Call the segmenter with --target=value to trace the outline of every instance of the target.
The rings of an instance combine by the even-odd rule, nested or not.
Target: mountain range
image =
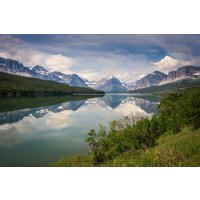
[[[135,86],[136,87],[132,89],[138,89],[145,88],[153,86],[162,85],[168,83],[174,82],[180,80],[190,78],[198,78],[200,75],[200,67],[194,66],[184,66],[179,68],[175,71],[171,71],[167,74],[161,73],[163,72],[155,71],[150,74],[148,74],[144,77],[137,81],[136,80]]]
[[[43,67],[38,65],[34,66],[33,68],[25,67],[23,64],[11,59],[0,58],[0,70],[6,72],[14,74],[23,76],[36,78],[44,80],[49,80],[58,82],[66,84],[72,86],[84,87],[88,87],[85,83],[83,79],[81,78],[76,74],[65,74],[60,72],[54,71],[55,72],[50,72]]]
[[[105,92],[122,92],[127,91],[127,88],[123,86],[123,85],[116,77],[112,76],[109,77],[101,79],[99,82],[92,81],[88,81],[88,79],[86,82],[88,86],[93,88],[97,90],[101,90]]]
[[[167,74],[163,73],[159,71],[155,71],[136,81],[137,82],[125,83],[120,81],[120,80],[113,76],[108,77],[103,79],[99,81],[92,81],[82,78],[76,74],[65,74],[61,72],[57,71],[50,72],[42,66],[37,65],[31,68],[25,66],[21,63],[15,60],[9,59],[4,58],[0,57],[0,71],[18,75],[36,78],[44,80],[49,80],[53,81],[58,82],[72,86],[84,87],[88,88],[89,87],[97,90],[101,90],[105,92],[122,92],[126,91],[139,89],[174,82],[181,79],[192,78],[192,79],[196,78],[200,76],[200,66],[184,66],[179,68],[175,71],[171,71]]]

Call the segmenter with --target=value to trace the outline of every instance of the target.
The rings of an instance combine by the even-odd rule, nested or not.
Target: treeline
[[[32,78],[19,76],[6,73],[0,72],[0,86],[1,84],[0,91],[0,96],[4,97],[11,96],[17,97],[24,96],[57,96],[64,95],[83,94],[104,94],[104,92],[95,90],[90,88],[76,87],[74,87],[52,81],[43,80]]]
[[[162,98],[158,107],[159,111],[150,118],[141,118],[139,115],[138,118],[129,117],[125,117],[119,120],[115,120],[111,122],[109,130],[106,132],[106,128],[100,125],[98,130],[91,130],[88,134],[86,140],[91,151],[89,155],[84,157],[79,157],[79,166],[119,166],[114,162],[124,162],[120,166],[126,165],[126,160],[133,159],[132,166],[139,166],[152,165],[155,160],[158,164],[161,157],[162,163],[166,163],[165,157],[169,159],[174,159],[173,161],[177,166],[181,163],[175,159],[186,160],[186,159],[182,154],[182,152],[174,153],[176,148],[169,144],[164,150],[161,144],[153,154],[148,154],[152,149],[157,147],[159,138],[167,138],[177,134],[186,127],[190,127],[192,130],[190,131],[192,135],[193,130],[200,128],[200,88],[195,88],[191,89],[188,89],[183,92],[178,94],[174,93]],[[186,157],[190,157],[197,152],[199,158],[200,144],[196,143],[196,147],[192,142],[192,136],[179,136],[178,141],[188,142],[188,138],[190,138],[187,151],[190,151]],[[73,166],[73,162],[77,164],[77,157],[63,160],[53,166]],[[142,157],[147,159],[145,162],[140,159],[135,162],[137,157]],[[196,138],[200,140],[200,135],[196,134]],[[199,161],[195,160],[193,164],[195,166]],[[186,164],[190,167],[190,162]],[[170,166],[170,163],[165,165]],[[150,157],[146,156],[147,153]],[[149,164],[145,164],[146,161]],[[153,160],[152,162],[148,161]]]

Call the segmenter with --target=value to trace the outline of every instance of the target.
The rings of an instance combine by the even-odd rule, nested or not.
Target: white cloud
[[[65,128],[71,125],[72,121],[70,117],[70,115],[74,112],[70,110],[64,110],[64,111],[56,113],[50,112],[43,118],[43,122],[42,124],[44,129],[47,127],[53,129],[60,129]]]
[[[0,51],[0,57],[3,57],[13,59],[18,61],[22,63],[26,66],[28,67],[32,67],[36,65],[40,65],[45,67],[50,71],[59,71],[65,73],[72,73],[70,69],[73,63],[73,59],[62,55],[61,54],[55,55],[53,55],[37,51],[36,51],[20,49],[13,53],[12,53],[4,51]]]
[[[16,60],[22,63],[26,66],[30,67],[44,62],[44,58],[45,58],[48,56],[44,53],[27,49],[19,49],[13,46],[12,50],[13,49],[15,49],[15,51],[11,51],[3,50],[0,51],[0,57],[3,57]]]
[[[101,53],[96,53],[94,52],[90,55],[78,57],[74,57],[75,62],[75,66],[79,66],[77,68],[73,68],[74,72],[79,74],[81,77],[86,78],[90,80],[97,80],[97,81],[103,78],[113,75],[120,79],[121,81],[130,82],[137,80],[140,74],[149,73],[153,70],[153,66],[149,64],[149,61],[147,57],[143,55],[139,54],[132,55],[132,54],[123,55],[121,54],[107,53],[109,52]]]
[[[139,79],[140,79],[146,76],[148,74],[141,74],[140,76],[139,74]]]
[[[118,106],[118,107],[114,109],[116,112],[120,112],[119,113],[124,115],[125,116],[129,116],[131,114],[137,116],[135,115],[144,116],[148,114],[138,106],[134,103],[136,102],[131,103],[129,102],[125,102],[127,103],[123,103]]]
[[[29,137],[29,136],[37,138],[39,134],[34,134],[39,131],[44,133],[43,135],[40,134],[39,137],[41,138],[42,136],[46,137],[50,137],[56,133],[55,130],[59,130],[70,126],[72,122],[70,115],[74,112],[70,110],[65,110],[57,113],[49,112],[45,115],[39,120],[37,118],[28,116],[25,117],[21,120],[17,122],[10,124],[4,124],[0,126],[0,147],[9,146],[20,143]],[[48,132],[48,135],[45,135],[45,131],[46,132]]]
[[[120,79],[121,81],[132,82],[140,78],[144,75],[152,72],[155,68],[160,71],[167,72],[178,68],[184,65],[194,65],[200,62],[199,57],[189,56],[189,52],[184,46],[172,45],[168,41],[165,36],[141,35],[134,37],[126,35],[119,40],[118,36],[104,36],[106,37],[98,36],[71,36],[70,39],[65,36],[60,35],[55,38],[59,41],[58,45],[52,45],[52,43],[47,44],[27,43],[24,41],[8,35],[0,36],[0,41],[1,47],[0,52],[0,56],[17,60],[25,65],[25,66],[32,67],[36,65],[41,65],[45,67],[50,71],[60,71],[67,74],[76,73],[82,77],[91,80],[99,80],[105,77],[113,75]],[[166,49],[172,49],[173,53],[169,50],[169,56],[166,56],[158,62],[150,63],[150,58],[143,53],[133,54],[129,52],[125,53],[124,48],[113,51],[98,51],[93,47],[101,47],[102,45],[110,44],[111,39],[116,44],[127,43],[136,44],[141,46],[154,44]],[[156,54],[159,49],[149,49],[150,52]],[[88,45],[93,48],[89,50]]]
[[[156,68],[158,70],[164,72],[168,72],[174,70],[175,70],[180,67],[187,65],[194,65],[196,64],[196,60],[195,59],[186,61],[182,60],[175,59],[169,56],[165,56],[164,58],[157,62],[152,63]]]
[[[51,71],[60,71],[64,73],[71,73],[71,70],[70,69],[73,64],[73,59],[62,55],[60,54],[56,55],[51,55],[46,58],[45,66],[47,66],[47,68]]]
[[[9,54],[6,52],[1,52],[0,50],[0,57],[9,58],[10,54]]]
[[[25,66],[32,67],[36,65],[40,65],[46,67],[50,71],[59,71],[67,74],[76,73],[82,77],[91,80],[99,80],[108,76],[114,75],[122,81],[128,82],[132,82],[138,79],[139,75],[142,74],[150,73],[153,69],[152,65],[149,64],[149,60],[147,56],[142,54],[124,54],[121,50],[117,52],[105,52],[85,49],[81,50],[77,47],[84,47],[85,45],[80,38],[75,38],[73,42],[67,41],[68,46],[63,43],[58,46],[49,44],[49,46],[42,46],[37,44],[27,43],[21,39],[17,39],[11,36],[4,36],[0,37],[0,41],[1,47],[0,52],[0,56],[17,60],[25,65]],[[100,42],[101,37],[98,37],[91,41],[86,37],[86,42],[90,41],[89,44],[93,46],[99,46],[104,40]],[[111,40],[106,36],[104,39],[108,42]],[[118,42],[117,37],[114,41]],[[61,46],[61,49],[56,49]]]
[[[51,53],[44,52],[40,50],[33,48],[36,46],[26,44],[23,40],[17,39],[9,35],[2,35],[0,38],[0,43],[1,47],[0,52],[0,57],[3,57],[13,59],[18,61],[22,63],[26,66],[28,67],[32,67],[36,65],[41,65],[45,67],[50,71],[60,71],[65,73],[69,73],[71,72],[70,67],[71,67],[73,63],[73,59],[68,57],[61,54]]]

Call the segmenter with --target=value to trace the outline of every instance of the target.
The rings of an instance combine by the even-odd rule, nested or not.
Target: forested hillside
[[[42,80],[33,78],[26,77],[14,75],[6,73],[0,72],[0,86],[1,84],[0,91],[0,96],[36,96],[57,95],[63,95],[84,94],[104,94],[104,92],[98,91],[93,89],[80,87],[74,87],[59,83],[51,81]]]

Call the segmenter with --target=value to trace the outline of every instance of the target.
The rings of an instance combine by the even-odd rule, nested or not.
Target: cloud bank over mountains
[[[60,71],[64,73],[76,73],[85,78],[91,80],[99,80],[104,77],[114,75],[123,81],[127,82],[135,80],[155,70],[166,72],[176,69],[184,65],[199,65],[200,43],[200,35],[0,35],[0,56],[13,59],[18,60],[27,66],[32,67],[39,64],[45,67],[50,71]]]
[[[194,59],[185,61],[183,60],[173,59],[173,58],[169,56],[165,56],[164,58],[157,62],[152,63],[156,68],[158,70],[162,72],[164,72],[168,73],[169,71],[173,71],[182,66],[192,65],[196,65],[197,63],[198,62]]]

